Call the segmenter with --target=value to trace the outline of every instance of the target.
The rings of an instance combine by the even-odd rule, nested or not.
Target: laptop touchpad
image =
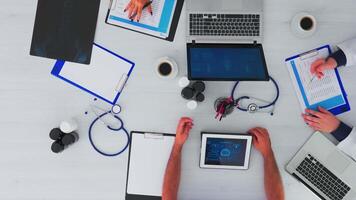
[[[328,168],[335,170],[339,173],[343,173],[345,169],[349,166],[350,162],[345,156],[341,153],[337,151],[333,151],[328,157],[326,161]]]

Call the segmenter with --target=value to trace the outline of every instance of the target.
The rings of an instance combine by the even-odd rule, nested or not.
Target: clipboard
[[[57,60],[51,72],[52,75],[102,100],[113,105],[117,102],[128,80],[131,75],[135,65],[134,63],[124,58],[100,45],[94,43],[93,50],[92,61],[90,65],[83,65],[76,63],[68,62],[61,60]]]
[[[347,98],[347,94],[345,90],[338,71],[339,70],[335,69],[330,73],[335,73],[336,78],[337,80],[338,86],[341,92],[340,96],[342,96],[343,101],[338,100],[339,104],[335,104],[336,100],[334,102],[334,106],[332,101],[327,102],[328,99],[322,102],[317,103],[312,105],[309,104],[305,93],[305,89],[299,76],[298,70],[296,68],[296,63],[295,65],[296,60],[301,59],[299,60],[308,59],[318,55],[322,51],[327,51],[331,55],[331,49],[329,45],[324,46],[320,47],[307,52],[290,57],[285,60],[288,70],[289,71],[301,106],[307,108],[315,110],[317,109],[317,106],[321,106],[325,108],[335,115],[339,115],[340,114],[351,110],[348,99]]]
[[[168,31],[163,35],[157,35],[154,28],[144,25],[141,24],[137,22],[132,22],[129,20],[127,20],[113,16],[110,15],[112,6],[117,0],[110,0],[110,5],[107,13],[105,22],[110,25],[116,26],[122,28],[146,35],[165,40],[172,42],[174,41],[175,34],[177,29],[179,20],[183,6],[184,2],[184,0],[167,0],[165,1],[172,2],[176,1],[175,7],[173,12],[172,15],[173,15],[169,23]],[[111,20],[118,21],[122,22],[127,24],[125,24],[119,25],[109,21]],[[170,16],[164,16],[160,18],[162,19],[166,19],[171,17]],[[149,32],[143,31],[146,29],[150,29],[153,31],[147,31]]]
[[[127,177],[126,184],[126,193],[125,200],[161,200],[163,182],[165,170],[171,153],[175,138],[174,134],[133,131],[131,133],[131,144],[129,149]]]

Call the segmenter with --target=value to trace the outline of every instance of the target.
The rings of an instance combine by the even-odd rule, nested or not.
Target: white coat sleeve
[[[355,160],[356,160],[356,128],[353,128],[352,132],[342,141],[336,146],[345,153],[350,156]]]
[[[347,61],[346,65],[344,66],[351,66],[356,65],[356,38],[353,38],[353,39],[345,41],[337,46],[344,52],[344,53],[346,57]]]

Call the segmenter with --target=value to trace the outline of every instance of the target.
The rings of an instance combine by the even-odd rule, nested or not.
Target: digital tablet
[[[252,136],[244,134],[233,134],[211,133],[203,132],[202,135],[200,166],[202,168],[232,169],[248,169],[249,165],[249,161],[252,141]]]

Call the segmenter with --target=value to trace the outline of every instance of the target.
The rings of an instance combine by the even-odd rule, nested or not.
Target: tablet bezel
[[[251,151],[252,143],[252,136],[250,135],[244,134],[240,134],[220,133],[211,133],[203,132],[202,135],[201,146],[200,167],[200,168],[221,169],[232,169],[247,170],[249,167],[249,163]],[[208,138],[232,139],[242,139],[247,140],[245,158],[244,165],[242,166],[219,165],[209,165],[205,164],[206,149],[207,141]]]

